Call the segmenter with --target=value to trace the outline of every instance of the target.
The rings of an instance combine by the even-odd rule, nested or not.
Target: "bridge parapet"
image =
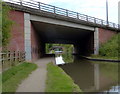
[[[4,0],[6,3],[12,7],[16,8],[17,10],[18,8],[22,11],[29,12],[32,10],[30,9],[37,10],[33,12],[37,12],[44,13],[44,14],[47,13],[47,14],[50,13],[51,15],[52,17],[52,15],[57,18],[57,16],[59,17],[63,17],[66,18],[64,19],[69,18],[71,22],[71,20],[73,21],[74,19],[74,22],[78,22],[82,24],[84,24],[95,27],[100,27],[110,29],[117,31],[119,31],[120,29],[120,25],[118,24],[117,24],[110,22],[109,21],[107,25],[107,21],[105,21],[101,19],[93,17],[83,14],[69,10],[61,8],[47,4],[39,2],[33,1],[25,1],[19,2],[21,1],[8,0]],[[70,21],[68,19],[66,20]],[[43,13],[42,15],[43,17]]]

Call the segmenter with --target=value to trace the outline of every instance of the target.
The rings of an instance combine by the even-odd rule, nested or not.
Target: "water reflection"
[[[76,59],[75,57],[72,63],[65,64],[60,66],[74,81],[82,90],[82,91],[87,92],[98,92],[103,91],[108,93],[106,94],[110,94],[107,92],[118,92],[118,65],[117,63],[101,62],[92,62],[87,60],[81,59],[80,59],[77,57]],[[59,61],[59,59],[55,59],[58,61]],[[59,57],[62,58],[62,56]],[[63,58],[62,60],[64,60]],[[59,63],[60,65],[60,62]]]

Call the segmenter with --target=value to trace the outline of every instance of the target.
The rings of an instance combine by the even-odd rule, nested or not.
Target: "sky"
[[[85,14],[91,16],[105,20],[106,20],[106,0],[22,0],[25,1],[37,1],[42,2],[44,3],[53,5],[59,7],[71,10],[77,12],[82,13],[80,14]],[[118,3],[120,0],[108,0],[108,20],[111,22],[118,23]]]

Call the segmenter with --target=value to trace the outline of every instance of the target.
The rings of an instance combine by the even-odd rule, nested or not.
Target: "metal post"
[[[66,16],[68,16],[68,10],[66,10]]]
[[[38,4],[39,7],[39,10],[41,10],[41,4],[42,3],[38,2],[39,6]]]
[[[77,11],[77,19],[79,19],[79,13]]]
[[[96,18],[94,18],[94,22],[96,25]]]
[[[103,25],[103,20],[101,20],[101,24]]]
[[[55,9],[55,5],[54,7],[53,10],[54,8],[54,13],[56,13]]]
[[[88,21],[88,16],[86,15],[85,15],[87,23]]]
[[[107,26],[109,24],[108,19],[108,0],[106,0],[106,16]]]

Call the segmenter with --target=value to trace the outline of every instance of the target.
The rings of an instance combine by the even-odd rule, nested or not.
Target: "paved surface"
[[[46,81],[47,71],[47,64],[52,61],[53,62],[54,62],[54,58],[48,57],[50,58],[43,58],[35,62],[36,65],[37,63],[38,67],[38,68],[30,74],[28,78],[23,81],[22,82],[19,86],[16,92],[44,92],[45,90]]]

